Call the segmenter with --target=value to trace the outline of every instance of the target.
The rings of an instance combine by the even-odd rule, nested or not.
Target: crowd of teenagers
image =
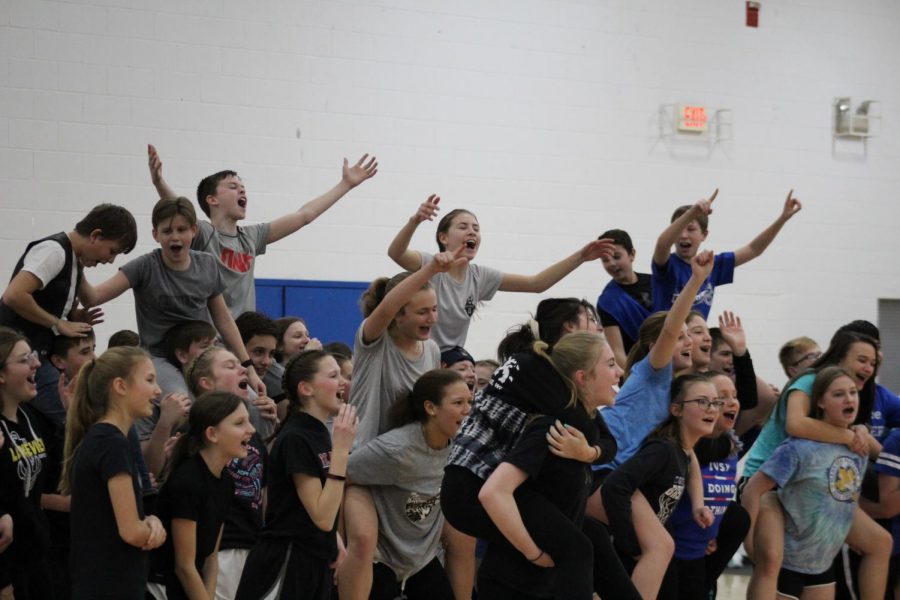
[[[458,207],[438,219],[434,254],[409,248],[416,229],[440,216],[440,197],[429,196],[389,242],[387,254],[404,271],[374,280],[359,300],[363,318],[351,345],[319,342],[298,315],[273,319],[255,310],[253,267],[269,245],[301,229],[378,171],[374,157],[344,164],[339,183],[293,212],[268,223],[246,226],[247,193],[237,172],[220,171],[199,182],[196,202],[209,220],[198,220],[193,203],[168,187],[157,150],[149,146],[149,172],[159,198],[152,212],[152,236],[160,248],[126,262],[108,281],[90,283],[83,270],[130,252],[138,242],[135,220],[126,209],[106,203],[95,207],[72,229],[28,243],[1,298],[0,312],[0,600],[279,599],[695,599],[715,598],[718,578],[742,543],[753,565],[748,598],[900,600],[900,398],[874,381],[881,359],[878,328],[863,320],[839,326],[825,349],[806,336],[786,341],[779,355],[787,382],[766,382],[756,375],[741,318],[726,310],[707,326],[716,287],[733,282],[735,268],[761,255],[801,206],[790,192],[773,224],[734,252],[701,251],[716,195],[677,209],[656,243],[649,274],[634,272],[636,252],[625,230],[611,229],[535,275],[508,274],[475,262],[482,240],[476,215]],[[492,357],[476,360],[464,348],[473,313],[499,291],[543,293],[585,262],[600,260],[610,278],[595,304],[574,298],[546,298],[525,323],[511,327]],[[138,332],[117,331],[102,354],[95,353],[94,329],[103,319],[102,305],[132,289]]]

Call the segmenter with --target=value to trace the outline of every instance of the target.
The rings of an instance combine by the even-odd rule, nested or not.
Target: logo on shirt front
[[[473,296],[471,294],[467,299],[465,305],[465,310],[466,314],[470,317],[474,314],[476,308],[476,304]]]
[[[714,298],[714,288],[709,281],[706,281],[698,292],[694,299],[693,306],[704,305],[711,306]],[[682,290],[677,290],[672,295],[671,304],[674,304]]]
[[[661,523],[666,523],[677,505],[683,493],[685,483],[683,477],[679,475],[675,477],[672,486],[660,495],[659,500],[659,508],[657,516]]]
[[[243,273],[250,271],[254,256],[248,253],[236,252],[232,249],[228,248],[223,248],[220,255],[220,260],[224,266],[231,270]]]
[[[424,498],[414,491],[406,500],[405,513],[410,522],[417,523],[424,521],[430,514],[440,498],[440,494],[429,498]]]
[[[833,462],[829,470],[829,490],[833,498],[841,502],[854,502],[858,500],[860,492],[861,480],[859,469],[856,463],[852,458],[844,456],[839,456]]]

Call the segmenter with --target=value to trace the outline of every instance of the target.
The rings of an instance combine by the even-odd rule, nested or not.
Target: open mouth
[[[238,382],[238,387],[242,390],[247,390],[249,385],[249,383],[248,379],[243,379]]]
[[[702,420],[705,423],[712,425],[714,425],[716,420],[716,417],[712,416],[704,416]]]
[[[842,410],[842,414],[846,417],[851,417],[851,418],[855,415],[856,409],[856,408],[852,406],[847,406],[849,407],[844,407]]]
[[[29,374],[26,378],[26,380],[28,384],[33,385],[36,383],[36,375],[34,374]]]
[[[476,244],[475,240],[470,239],[465,242],[466,247],[469,249],[474,249],[476,248]]]
[[[247,199],[245,198],[239,198],[237,202],[238,206],[242,208],[246,208],[247,203]]]
[[[682,351],[680,354],[683,359],[689,360],[691,359],[691,355],[690,351]]]

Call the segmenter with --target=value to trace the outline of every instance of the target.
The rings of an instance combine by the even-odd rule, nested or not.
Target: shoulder
[[[204,269],[213,268],[218,264],[215,258],[212,254],[205,252],[191,249],[189,251],[193,265],[197,268]]]
[[[811,392],[815,377],[815,373],[807,373],[800,376],[790,383],[786,391],[786,392],[799,391],[809,394]]]

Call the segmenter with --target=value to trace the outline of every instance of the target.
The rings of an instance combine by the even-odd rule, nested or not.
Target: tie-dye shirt
[[[847,446],[794,438],[789,438],[778,446],[770,458],[759,469],[779,485],[778,496],[785,513],[784,567],[798,573],[818,574],[830,569],[834,558],[839,551],[849,531],[859,496],[867,459],[849,451]]]

